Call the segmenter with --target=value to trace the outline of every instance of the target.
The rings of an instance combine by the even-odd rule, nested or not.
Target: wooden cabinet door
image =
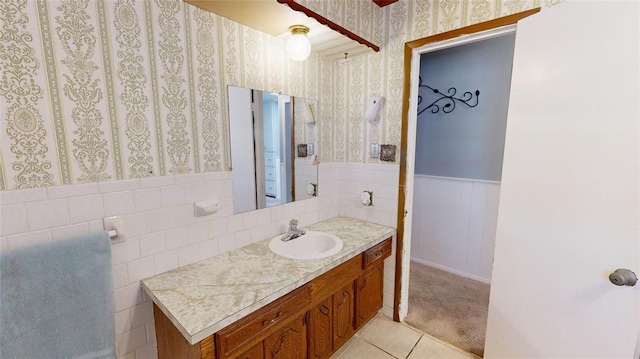
[[[307,335],[306,314],[303,314],[268,337],[264,341],[264,359],[307,359]]]
[[[309,311],[309,337],[308,335],[309,343],[309,358],[314,359],[324,359],[329,357],[333,351],[333,335],[332,320],[333,314],[332,297],[330,296]]]
[[[355,308],[354,283],[353,281],[333,295],[333,341],[334,351],[340,347],[354,334]]]
[[[261,342],[256,345],[247,351],[238,356],[237,359],[262,359],[264,358],[263,351],[263,343]]]
[[[365,270],[364,274],[359,277],[357,281],[356,308],[356,328],[358,329],[376,314],[378,310],[382,307],[383,295],[383,280],[384,276],[383,261],[378,264],[370,267]]]

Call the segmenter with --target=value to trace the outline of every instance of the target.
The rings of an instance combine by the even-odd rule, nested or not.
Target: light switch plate
[[[373,158],[379,158],[380,156],[380,144],[378,143],[371,143],[370,148],[370,157]]]

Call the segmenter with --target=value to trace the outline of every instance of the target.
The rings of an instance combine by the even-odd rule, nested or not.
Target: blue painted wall
[[[478,107],[470,108],[458,102],[453,112],[432,114],[428,109],[418,116],[415,173],[420,174],[438,176],[500,181],[501,177],[505,133],[515,34],[511,34],[483,41],[428,53],[422,55],[420,73],[422,83],[445,92],[451,87],[455,87],[459,98],[464,91],[480,91]],[[438,97],[428,89],[420,89],[423,100],[420,109],[427,106]]]

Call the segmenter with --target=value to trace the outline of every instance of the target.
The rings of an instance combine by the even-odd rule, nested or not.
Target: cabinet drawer
[[[265,180],[271,181],[275,181],[275,168],[269,167],[265,167]]]
[[[271,156],[265,156],[265,166],[271,167],[275,167],[275,161],[273,157],[273,155],[269,155]]]
[[[383,260],[391,255],[391,247],[392,243],[391,238],[387,238],[387,239],[364,252],[363,255],[363,267],[366,267],[370,265],[379,261]]]
[[[342,287],[352,283],[362,272],[362,256],[357,256],[355,257],[313,280],[310,284],[311,290],[311,304],[315,305],[334,293]]]
[[[273,181],[267,181],[269,180],[265,181],[265,191],[267,195],[270,195],[275,196],[276,192],[275,187],[275,182]]]
[[[247,350],[286,324],[306,310],[310,302],[310,294],[308,286],[304,286],[288,294],[276,301],[254,312],[221,330],[216,335],[216,345],[217,359],[231,358],[240,353]]]

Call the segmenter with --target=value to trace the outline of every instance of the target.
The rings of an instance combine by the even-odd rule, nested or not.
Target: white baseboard
[[[487,278],[472,274],[468,273],[455,269],[445,266],[427,261],[419,258],[411,257],[410,260],[421,264],[441,270],[454,274],[467,278],[475,280],[483,283],[490,284],[491,280]]]

